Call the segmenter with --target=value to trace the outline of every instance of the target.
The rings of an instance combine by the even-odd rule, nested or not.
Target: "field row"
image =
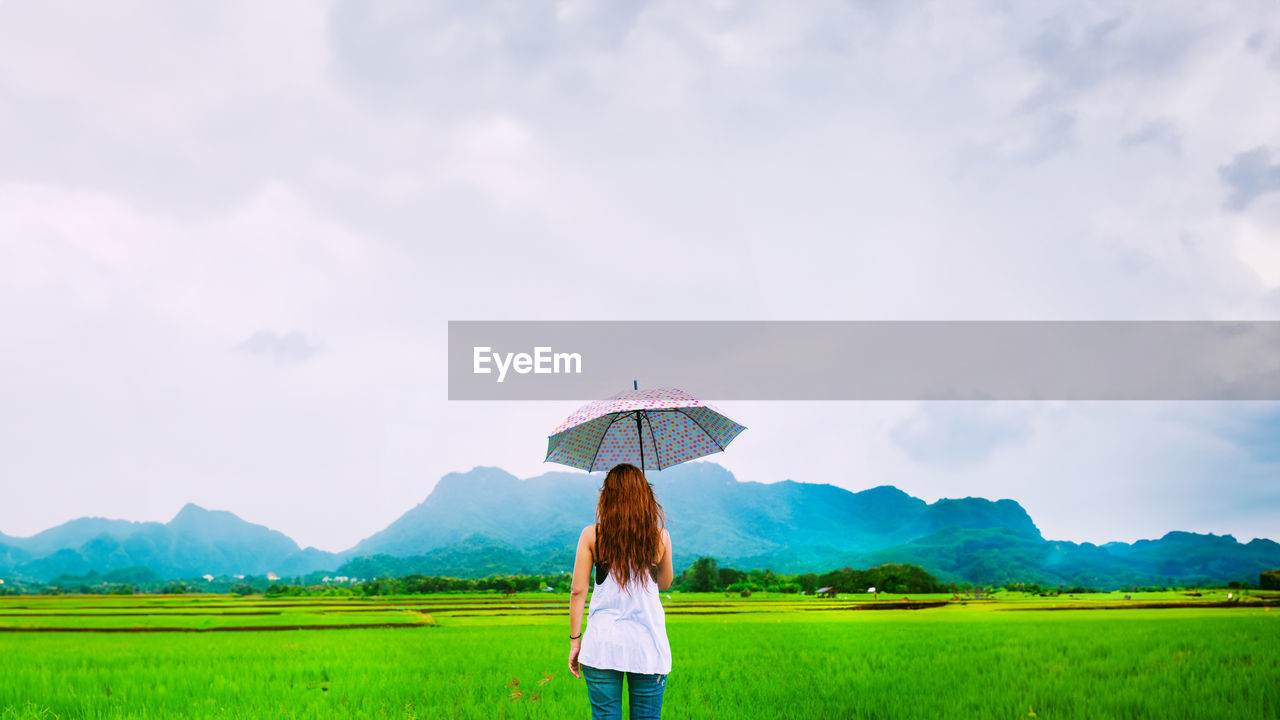
[[[1280,714],[1280,611],[1257,601],[1226,608],[1210,597],[1173,609],[1106,609],[1096,597],[1059,612],[1023,611],[1056,607],[1048,598],[955,602],[925,609],[855,610],[848,599],[798,601],[793,597],[733,599],[709,595],[673,598],[667,625],[674,661],[665,689],[663,716],[666,720],[705,719],[945,718],[1142,718],[1275,717]],[[411,627],[339,629],[328,632],[131,632],[92,634],[57,632],[0,632],[0,720],[196,718],[359,718],[407,720],[588,717],[585,686],[565,669],[568,621],[562,598],[520,598],[506,604],[450,597],[447,611],[430,614],[404,597],[346,606],[303,599],[294,604],[250,598],[176,598],[156,605],[133,598],[134,610],[152,610],[143,622],[206,621],[217,616],[181,614],[216,607],[232,622],[310,615],[322,623],[359,616],[433,619]],[[121,618],[119,601],[63,597],[4,604],[4,613],[31,612],[33,620],[69,623]],[[699,605],[737,606],[742,612],[676,614]],[[269,603],[280,615],[257,615]]]
[[[538,618],[568,619],[568,596],[534,593],[521,596],[463,595],[361,599],[339,598],[230,598],[218,595],[141,597],[95,596],[32,596],[0,598],[0,632],[141,632],[266,631],[371,628],[406,629],[444,625],[512,624]],[[861,594],[826,598],[760,593],[748,598],[718,594],[685,594],[661,598],[668,617],[762,614],[799,614],[970,608],[992,611],[1171,608],[1267,608],[1280,604],[1280,594],[1255,594],[1242,600],[1219,593],[1202,593],[1198,598],[1181,593],[1153,593],[1143,596],[1112,594],[1046,597],[1005,594],[983,599],[956,598],[950,595],[874,596]]]

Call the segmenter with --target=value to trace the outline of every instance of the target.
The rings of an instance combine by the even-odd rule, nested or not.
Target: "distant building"
[[[816,589],[815,595],[823,597],[836,597],[837,593],[834,587],[829,586]]]
[[[206,581],[211,583],[214,579],[214,576],[210,574],[205,574],[201,577]]]
[[[278,581],[280,578],[273,572],[268,572],[266,576],[268,581]]]

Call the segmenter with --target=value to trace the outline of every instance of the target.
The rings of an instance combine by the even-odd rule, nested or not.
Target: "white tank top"
[[[578,658],[580,663],[591,667],[647,674],[669,674],[671,667],[671,653],[665,628],[665,613],[659,598],[657,586],[647,569],[631,579],[630,596],[619,586],[611,568],[604,582],[594,586],[589,602],[587,621]]]

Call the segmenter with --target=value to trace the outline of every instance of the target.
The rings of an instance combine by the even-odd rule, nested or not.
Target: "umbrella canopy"
[[[608,470],[621,463],[632,463],[644,470],[654,469],[661,470],[683,462],[722,451],[745,428],[710,406],[677,389],[654,389],[623,392],[610,398],[586,404],[566,420],[549,436],[546,460],[590,471]]]

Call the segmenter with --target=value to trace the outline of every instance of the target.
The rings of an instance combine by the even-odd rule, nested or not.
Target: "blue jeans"
[[[593,720],[621,720],[623,675],[627,677],[629,712],[631,720],[659,720],[666,675],[662,674],[645,674],[598,668],[580,665],[587,684],[589,699],[591,703]]]

